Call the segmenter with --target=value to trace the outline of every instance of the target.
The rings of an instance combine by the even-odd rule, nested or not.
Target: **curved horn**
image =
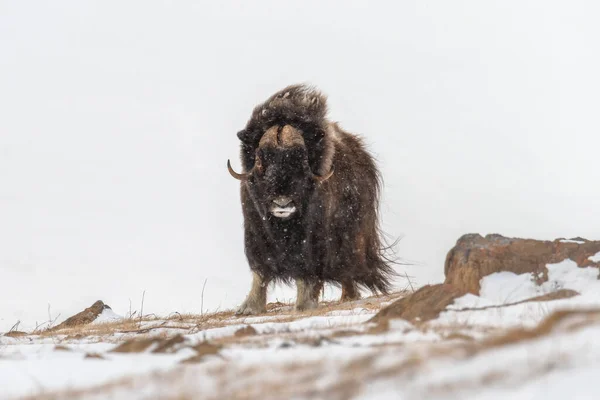
[[[327,174],[321,176],[313,174],[313,179],[318,183],[322,183],[329,179],[332,176],[334,172],[334,170],[333,165],[331,169]]]
[[[240,174],[234,171],[232,167],[231,168],[230,160],[228,160],[227,163],[228,170],[232,177],[233,177],[238,180],[244,181],[248,179],[250,175],[251,174],[247,173]]]

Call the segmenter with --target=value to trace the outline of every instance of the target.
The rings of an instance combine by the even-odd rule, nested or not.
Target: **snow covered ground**
[[[537,287],[531,274],[498,273],[482,278],[480,296],[466,295],[458,299],[435,319],[427,322],[410,322],[398,319],[375,323],[370,321],[377,311],[405,293],[347,303],[326,303],[312,312],[296,313],[286,304],[271,304],[268,314],[252,317],[237,317],[228,312],[198,316],[177,314],[166,318],[123,319],[115,321],[118,314],[102,315],[102,322],[52,333],[44,332],[34,335],[13,335],[0,337],[0,398],[7,399],[28,396],[45,399],[63,398],[70,399],[222,398],[433,399],[525,399],[600,398],[600,389],[593,378],[600,372],[600,294],[597,268],[578,268],[572,261],[548,266],[548,281]],[[533,298],[565,289],[577,291],[580,295],[551,301],[527,301]]]

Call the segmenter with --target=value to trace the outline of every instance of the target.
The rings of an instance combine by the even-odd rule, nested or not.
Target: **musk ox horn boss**
[[[245,253],[254,278],[250,292],[236,314],[257,314],[266,312],[267,285],[277,280],[288,284],[294,279],[297,286],[296,309],[300,311],[317,307],[319,294],[325,282],[342,285],[342,301],[360,298],[359,288],[363,287],[375,292],[388,293],[391,285],[390,280],[395,274],[390,261],[386,256],[378,221],[379,196],[381,183],[379,171],[359,137],[344,131],[338,125],[327,120],[326,97],[314,88],[303,85],[292,85],[276,93],[263,103],[255,107],[246,127],[237,134],[241,142],[241,159],[244,172],[237,174],[227,162],[229,173],[240,182],[245,235]]]

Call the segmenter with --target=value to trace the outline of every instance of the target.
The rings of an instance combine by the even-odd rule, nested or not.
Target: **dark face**
[[[287,147],[279,146],[272,146],[267,144],[258,148],[256,152],[256,159],[255,170],[248,182],[249,189],[262,207],[264,212],[268,213],[274,217],[284,220],[293,218],[302,214],[303,207],[314,186],[310,169],[308,165],[308,158],[306,148],[300,144]]]
[[[317,176],[310,169],[307,151],[302,132],[290,125],[280,126],[275,125],[267,130],[262,136],[255,152],[254,166],[249,172],[242,174],[235,173],[228,160],[228,168],[231,175],[238,180],[245,181],[252,198],[263,214],[282,220],[289,219],[302,215],[304,209],[316,185],[320,184],[333,175],[333,169],[323,176]]]

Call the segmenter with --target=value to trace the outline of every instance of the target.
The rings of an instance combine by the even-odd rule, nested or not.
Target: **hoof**
[[[247,301],[246,301],[236,310],[235,315],[255,315],[262,314],[266,312],[266,307],[255,304],[253,304]]]
[[[347,302],[359,300],[361,299],[361,296],[359,294],[353,295],[344,295],[344,293],[340,299],[340,302]]]
[[[301,303],[296,303],[295,310],[301,312],[301,311],[305,311],[313,309],[316,309],[318,306],[318,302],[314,300],[308,300]]]

